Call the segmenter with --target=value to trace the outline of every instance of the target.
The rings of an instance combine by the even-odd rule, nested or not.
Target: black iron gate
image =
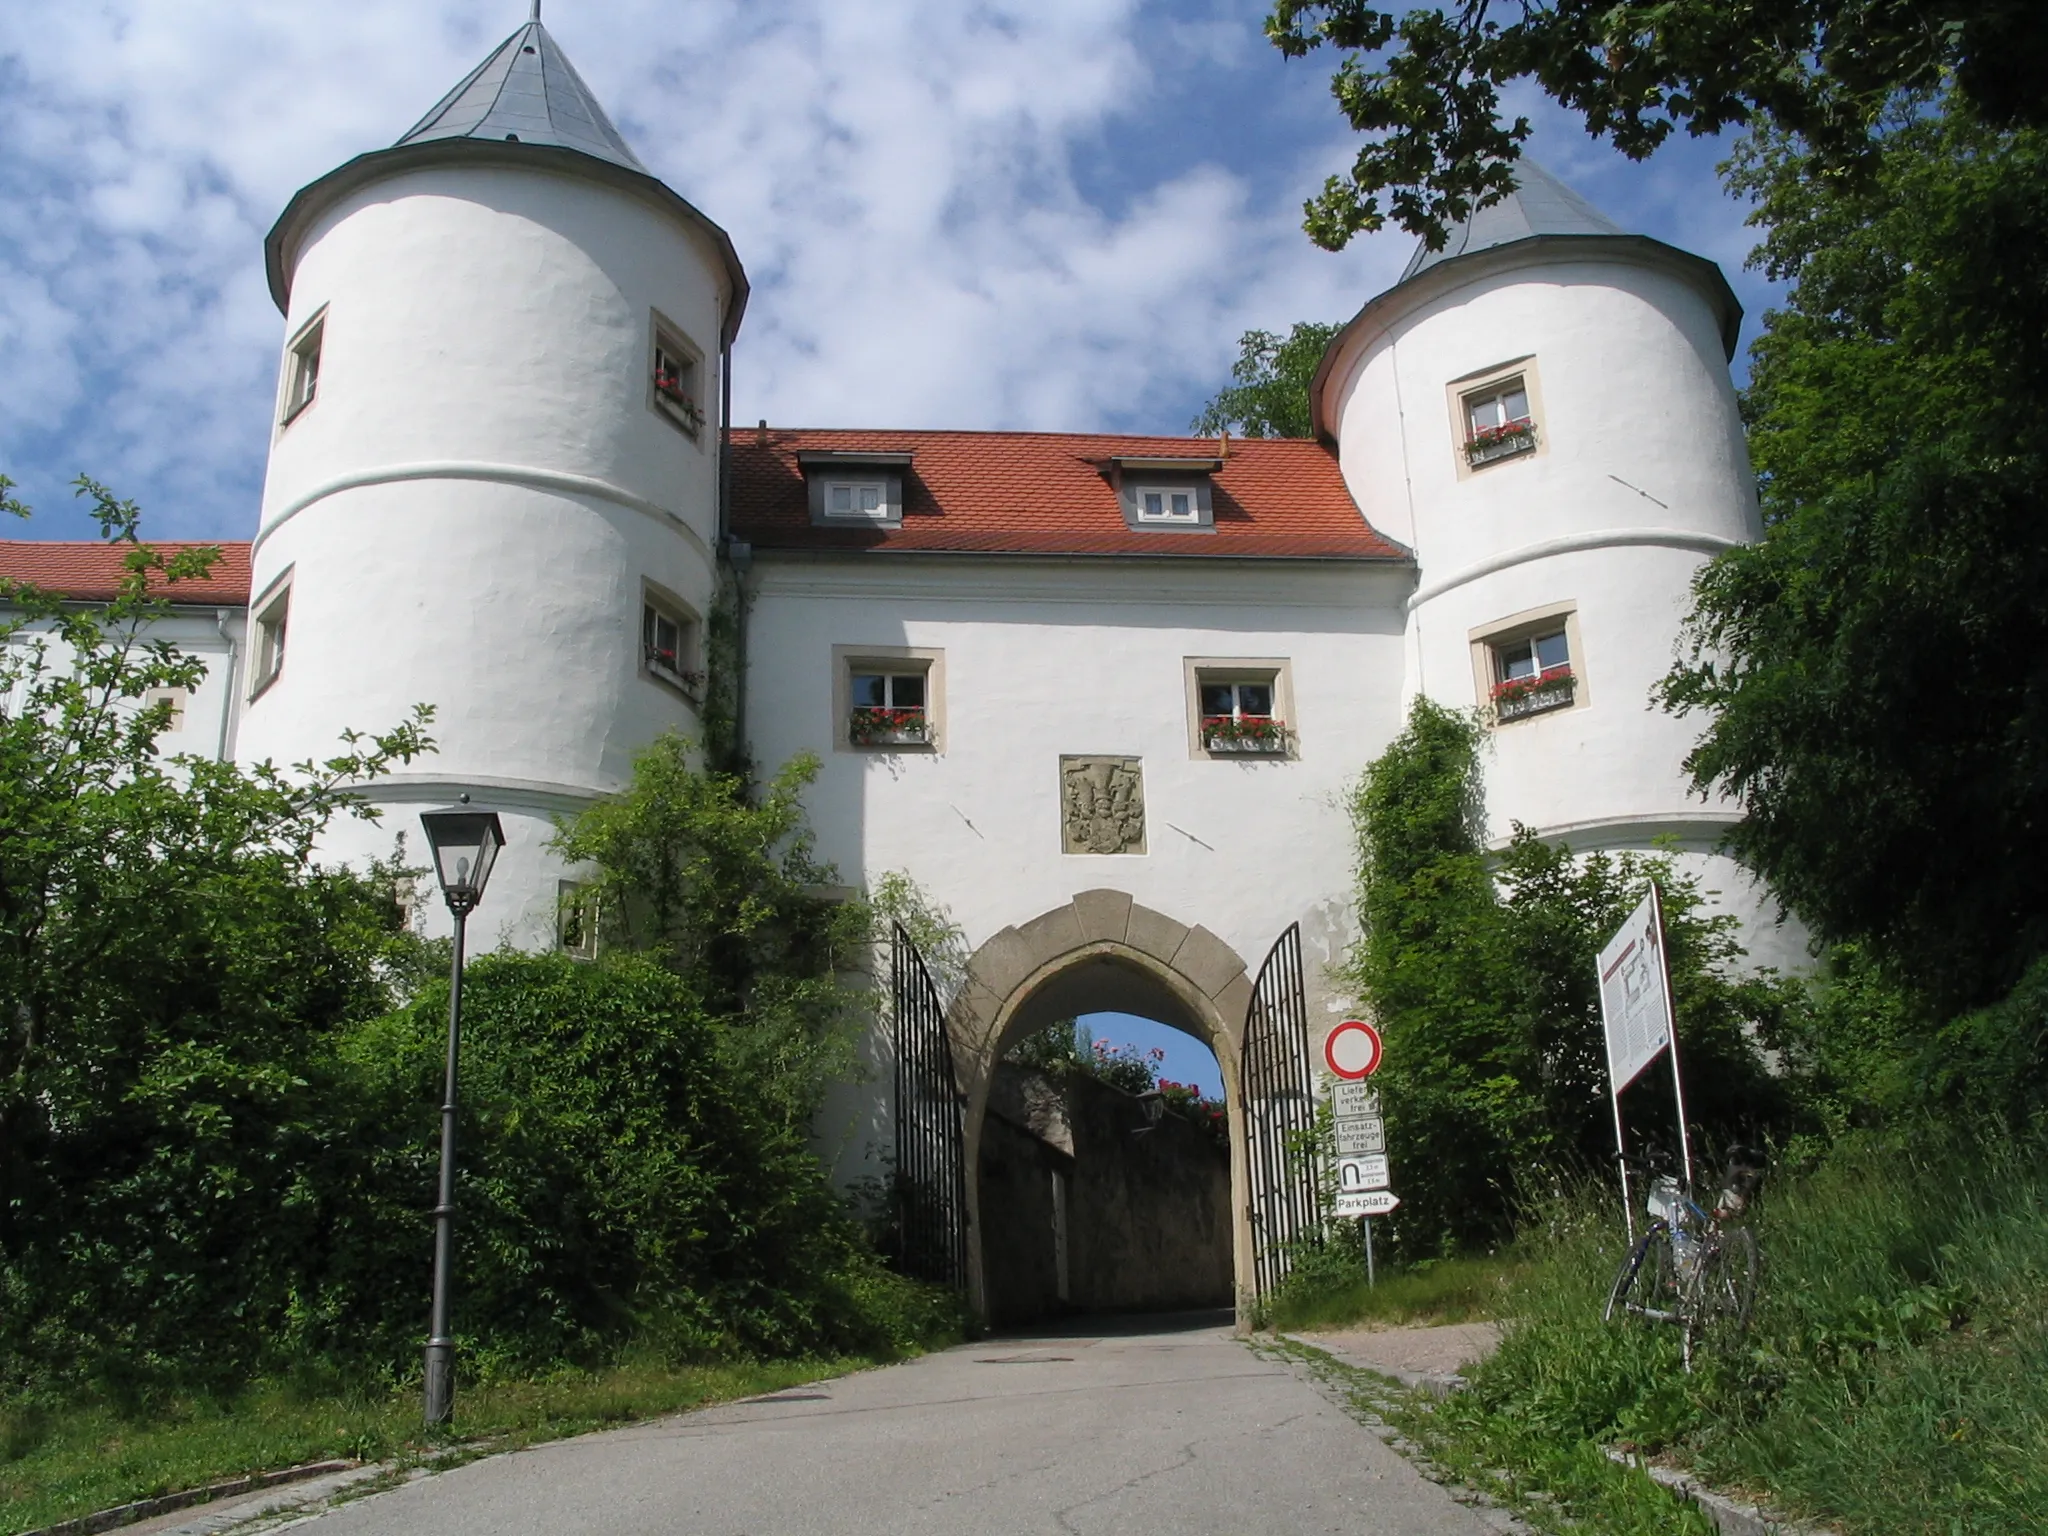
[[[1249,1212],[1257,1293],[1267,1295],[1286,1275],[1291,1244],[1321,1231],[1312,1139],[1315,1106],[1313,1077],[1308,1050],[1305,992],[1299,925],[1294,923],[1276,941],[1260,970],[1246,1020],[1241,1081],[1241,1107],[1245,1126],[1250,1188]]]
[[[895,1059],[894,1261],[904,1274],[964,1291],[967,1279],[967,1210],[961,1099],[954,1070],[942,1001],[913,942],[899,923],[892,933],[892,1011]]]

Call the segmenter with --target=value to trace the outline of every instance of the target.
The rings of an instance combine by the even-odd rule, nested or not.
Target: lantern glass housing
[[[433,856],[436,871],[444,896],[452,909],[469,910],[480,901],[496,857],[505,840],[497,813],[457,807],[422,813],[421,819]]]

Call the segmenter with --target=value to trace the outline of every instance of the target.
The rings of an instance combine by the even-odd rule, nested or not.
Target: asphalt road
[[[1369,1533],[1373,1536],[1486,1536],[1492,1529],[1343,1414],[1291,1367],[1255,1356],[1219,1318],[1143,1320],[1114,1332],[989,1340],[892,1367],[654,1422],[486,1459],[343,1506],[308,1523],[309,1536],[564,1536],[585,1532],[619,1536],[910,1536],[914,1533],[1175,1533]]]

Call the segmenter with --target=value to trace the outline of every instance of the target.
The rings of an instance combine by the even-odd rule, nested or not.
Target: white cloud
[[[1177,430],[1226,372],[1241,330],[1346,315],[1396,275],[1410,243],[1390,233],[1333,258],[1299,232],[1300,199],[1350,156],[1352,139],[1322,92],[1328,61],[1279,68],[1256,27],[1263,7],[1238,0],[1182,0],[1164,15],[1141,0],[690,0],[558,0],[549,26],[647,164],[730,231],[756,287],[736,358],[736,416],[802,424]],[[228,0],[13,0],[0,14],[0,355],[0,464],[54,512],[69,474],[85,469],[145,501],[159,533],[247,533],[262,469],[281,327],[261,276],[261,236],[293,191],[356,153],[390,143],[523,18],[520,0],[353,0],[348,6],[253,6]],[[1263,120],[1218,121],[1265,85],[1279,80]],[[1234,81],[1239,92],[1220,108],[1204,94]]]

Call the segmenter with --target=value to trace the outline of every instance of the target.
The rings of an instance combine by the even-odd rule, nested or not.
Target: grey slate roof
[[[396,142],[400,146],[439,139],[468,138],[516,142],[573,149],[635,171],[646,172],[567,59],[538,20],[532,20],[512,35]]]
[[[1434,252],[1421,242],[1403,273],[1401,282],[1454,257],[1540,235],[1622,235],[1626,233],[1598,209],[1534,161],[1524,157],[1515,163],[1516,190],[1500,203],[1478,210],[1450,231],[1444,248]]]

